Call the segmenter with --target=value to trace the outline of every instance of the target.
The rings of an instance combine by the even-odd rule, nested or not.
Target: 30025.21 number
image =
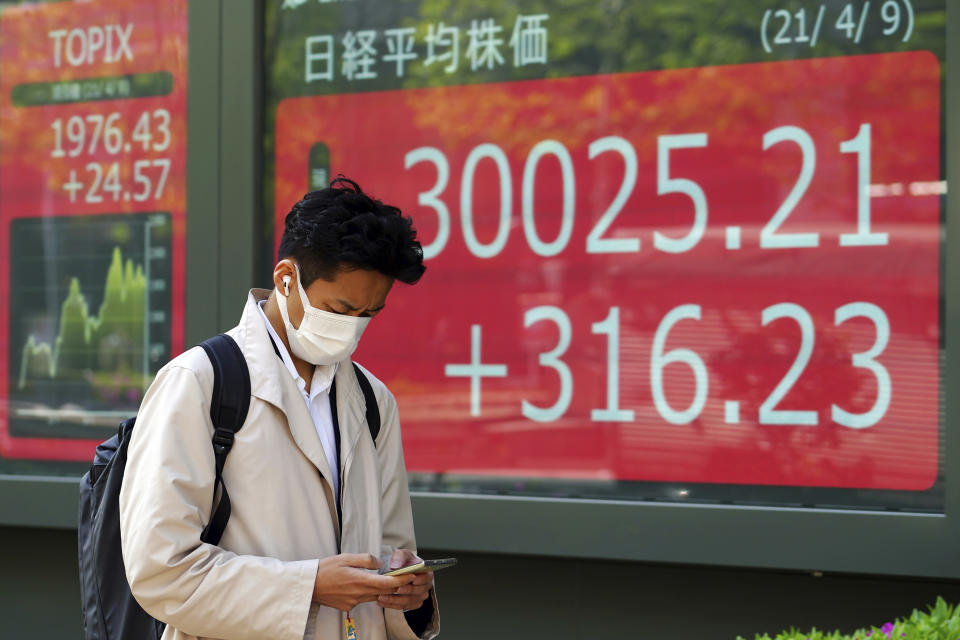
[[[556,140],[542,140],[534,145],[526,157],[521,182],[521,220],[527,244],[535,254],[544,257],[556,256],[567,248],[572,238],[577,188],[573,157],[564,144]],[[459,208],[462,235],[468,249],[476,258],[487,259],[499,256],[508,241],[513,213],[513,179],[507,154],[495,143],[483,143],[473,148],[466,157],[461,176]],[[681,237],[672,237],[655,230],[653,234],[653,248],[668,253],[681,253],[692,250],[703,239],[708,223],[708,198],[702,187],[693,180],[671,175],[670,161],[673,151],[707,148],[707,132],[657,136],[657,195],[680,194],[688,196],[694,208],[694,221],[688,232]],[[784,143],[795,144],[802,152],[802,162],[800,172],[791,190],[759,234],[760,249],[819,247],[821,235],[817,232],[789,233],[779,230],[809,189],[816,166],[817,150],[810,134],[797,126],[782,126],[767,131],[762,137],[762,150]],[[606,235],[635,189],[638,175],[638,160],[634,145],[621,136],[606,136],[595,140],[588,145],[587,158],[591,161],[603,154],[614,153],[620,156],[625,168],[623,180],[613,200],[596,222],[586,238],[586,253],[592,254],[637,252],[641,250],[641,238],[610,237]],[[888,234],[872,231],[869,189],[871,169],[871,124],[863,123],[854,138],[840,143],[840,153],[857,155],[857,223],[855,232],[839,234],[839,246],[877,246],[889,244]],[[436,168],[436,180],[432,188],[418,194],[418,204],[433,210],[437,217],[436,237],[423,247],[425,258],[432,258],[442,253],[451,236],[451,210],[443,196],[450,182],[451,169],[446,154],[438,148],[426,146],[409,151],[404,157],[405,170],[427,161]],[[539,162],[550,155],[560,164],[562,203],[559,232],[553,240],[544,240],[537,229],[534,193]],[[499,178],[499,208],[496,234],[490,242],[483,242],[477,237],[474,219],[474,185],[477,168],[481,161],[493,162]]]

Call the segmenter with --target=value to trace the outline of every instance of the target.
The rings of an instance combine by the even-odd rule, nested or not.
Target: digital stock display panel
[[[941,0],[724,2],[399,2],[275,0],[266,7],[265,230],[261,260],[272,266],[285,214],[302,195],[341,173],[414,218],[429,266],[419,285],[394,287],[386,309],[367,329],[356,356],[398,396],[411,488],[439,492],[942,512],[944,508],[943,305],[945,3]]]
[[[145,390],[161,365],[183,349],[185,193],[187,1],[152,3],[99,0],[92,2],[27,3],[5,7],[0,15],[0,297],[5,302],[0,317],[0,473],[77,473],[89,466],[95,445],[115,432],[120,421],[135,414]]]

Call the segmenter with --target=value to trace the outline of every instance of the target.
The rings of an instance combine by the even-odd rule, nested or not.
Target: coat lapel
[[[365,408],[365,402],[359,387],[355,371],[349,360],[344,360],[340,365],[335,379],[338,420],[340,429],[341,447],[340,459],[341,463],[341,484],[343,484],[348,475],[358,440],[368,428],[366,423]]]
[[[292,437],[297,445],[303,453],[318,469],[325,479],[331,478],[331,471],[317,431],[304,399],[295,382],[277,357],[278,367],[283,373],[280,377],[281,397],[281,404],[277,407],[285,413]]]
[[[325,479],[332,505],[337,503],[332,494],[331,471],[318,434],[305,402],[295,382],[274,350],[270,336],[257,307],[260,301],[265,300],[270,294],[270,290],[252,289],[239,324],[237,339],[246,358],[250,372],[252,395],[273,405],[285,414],[292,437],[299,449],[316,467]]]

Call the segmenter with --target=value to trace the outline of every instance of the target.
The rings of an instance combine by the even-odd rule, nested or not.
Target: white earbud
[[[290,275],[285,275],[283,278],[283,283],[285,295],[289,296],[289,286],[291,279]]]

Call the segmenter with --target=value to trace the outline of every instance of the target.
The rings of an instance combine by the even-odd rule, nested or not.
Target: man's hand
[[[390,595],[382,595],[376,600],[380,607],[402,610],[411,610],[419,608],[427,598],[434,582],[433,571],[417,574],[408,574],[413,576],[413,581],[400,587]],[[389,569],[395,569],[420,562],[420,558],[410,551],[405,549],[401,549],[394,552],[390,560]]]
[[[320,560],[314,587],[313,600],[321,604],[343,611],[349,611],[362,602],[374,601],[380,596],[395,593],[407,587],[417,576],[410,575],[392,576],[379,575],[368,571],[378,569],[381,563],[371,554],[340,554]]]

